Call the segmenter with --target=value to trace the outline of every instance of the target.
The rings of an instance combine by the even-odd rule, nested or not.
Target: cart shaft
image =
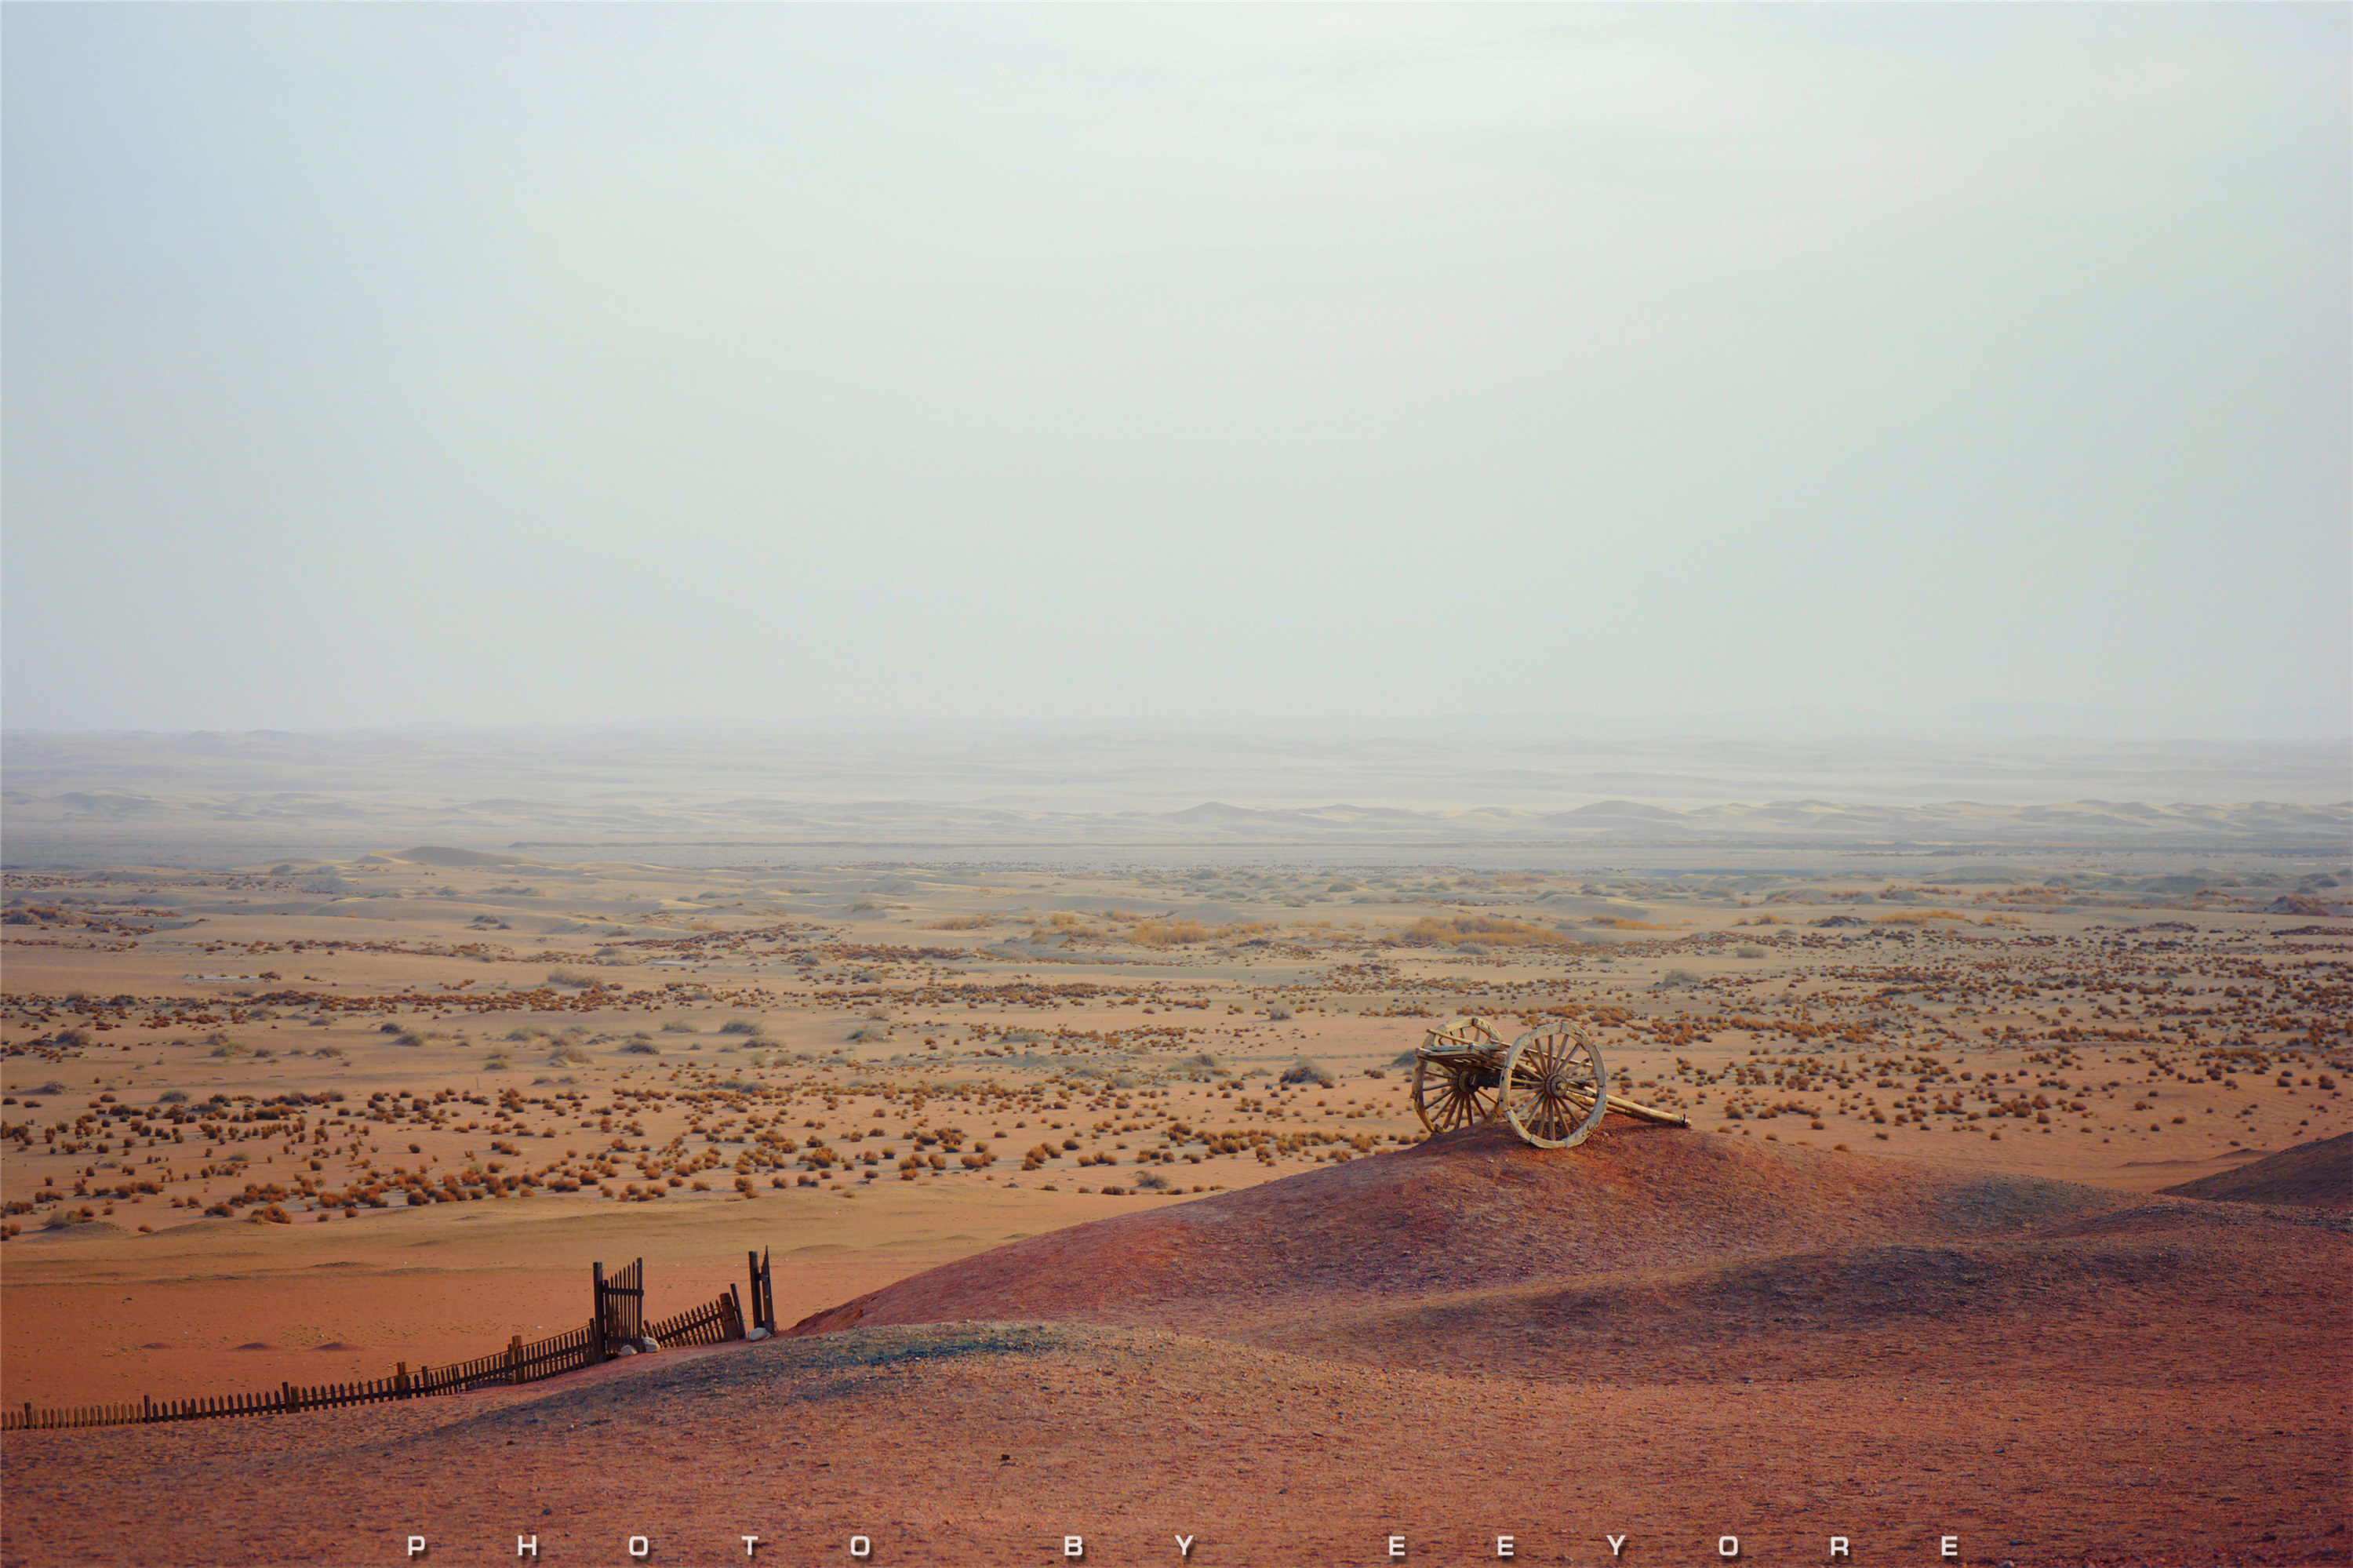
[[[1659,1125],[1688,1128],[1690,1124],[1687,1117],[1682,1114],[1648,1107],[1613,1094],[1607,1097],[1609,1111],[1625,1115],[1637,1119]],[[1570,1091],[1567,1097],[1587,1106],[1591,1103],[1588,1097]]]
[[[1613,1094],[1608,1097],[1608,1110],[1659,1125],[1683,1128],[1690,1126],[1687,1116],[1641,1105]]]

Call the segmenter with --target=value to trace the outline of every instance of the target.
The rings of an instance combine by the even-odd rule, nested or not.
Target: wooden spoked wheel
[[[1567,1148],[1583,1142],[1608,1112],[1608,1080],[1598,1046],[1580,1032],[1566,1029],[1529,1031],[1513,1044],[1500,1076],[1501,1112],[1525,1142],[1543,1148]]]
[[[1493,1054],[1502,1041],[1482,1019],[1460,1016],[1430,1032],[1416,1060],[1412,1090],[1413,1105],[1426,1129],[1435,1135],[1490,1120],[1496,1109],[1500,1079]]]
[[[1434,1135],[1485,1122],[1495,1113],[1499,1090],[1499,1076],[1491,1061],[1423,1056],[1417,1060],[1413,1086],[1414,1106],[1425,1128]]]

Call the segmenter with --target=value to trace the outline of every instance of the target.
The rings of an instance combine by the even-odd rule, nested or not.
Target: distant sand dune
[[[1757,843],[2339,848],[2353,841],[2353,777],[2342,742],[2135,743],[2024,737],[1969,744],[1859,737],[1772,742],[1599,731],[1556,721],[1485,720],[1395,725],[1060,726],[354,733],[314,736],[10,735],[5,754],[6,858],[15,863],[75,861],[355,853],[407,842],[414,863],[461,866],[464,853],[565,857],[575,849],[691,845],[1074,846]]]

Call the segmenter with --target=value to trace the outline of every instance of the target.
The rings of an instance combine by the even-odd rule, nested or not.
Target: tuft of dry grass
[[[1573,936],[1524,921],[1500,916],[1423,916],[1399,933],[1398,939],[1407,945],[1459,947],[1468,942],[1480,947],[1567,947],[1580,945]]]
[[[1215,939],[1217,933],[1193,919],[1147,920],[1133,925],[1125,934],[1127,940],[1140,946],[1156,948],[1205,942]]]

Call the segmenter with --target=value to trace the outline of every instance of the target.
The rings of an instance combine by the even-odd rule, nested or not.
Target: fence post
[[[396,1385],[397,1396],[404,1399],[409,1397],[409,1381],[406,1362],[396,1363]]]
[[[592,1264],[592,1279],[596,1361],[601,1364],[610,1359],[607,1342],[604,1270],[600,1260]]]
[[[512,1385],[519,1385],[523,1382],[522,1373],[522,1339],[518,1332],[512,1337],[507,1354],[509,1381]]]

